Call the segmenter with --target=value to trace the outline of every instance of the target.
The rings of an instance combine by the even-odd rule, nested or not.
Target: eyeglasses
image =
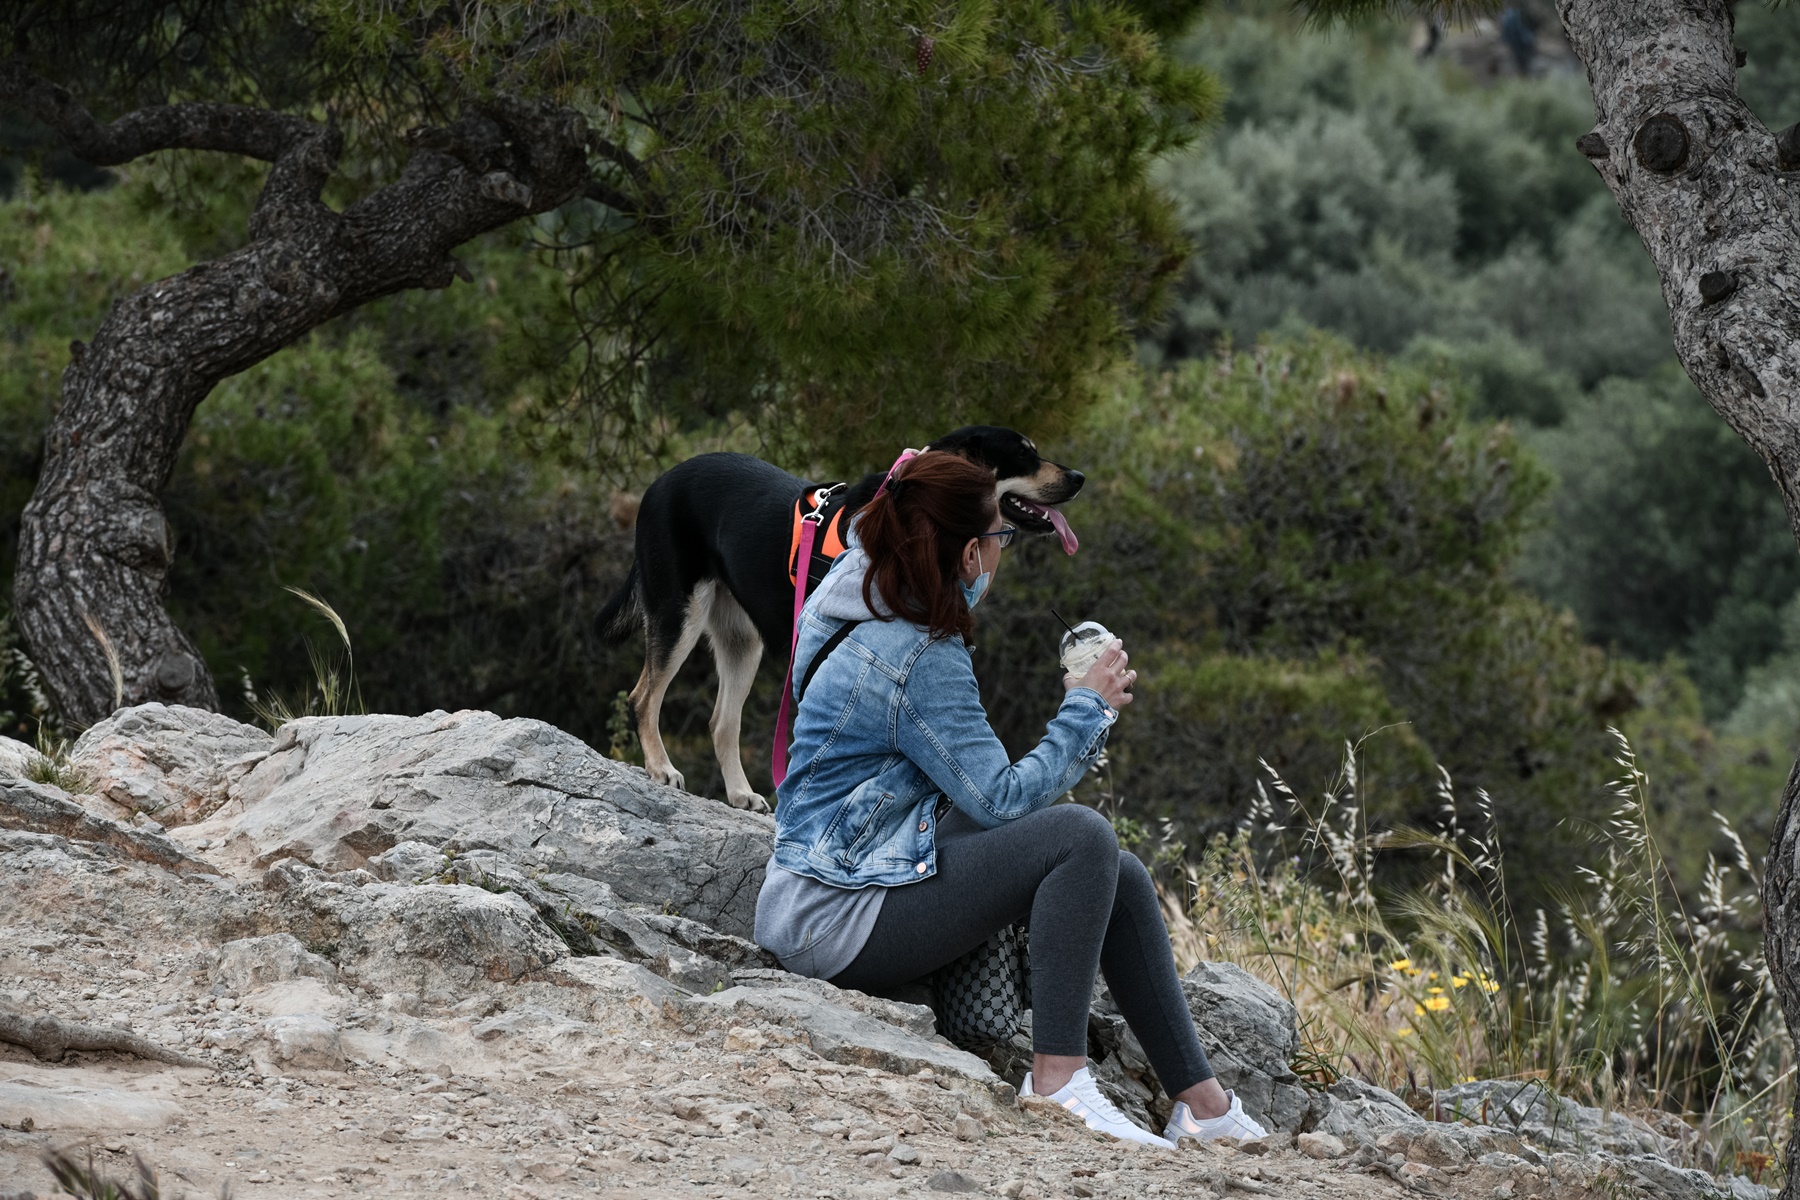
[[[994,537],[1000,539],[998,545],[1003,550],[1010,546],[1018,533],[1018,529],[1010,525],[1004,525],[1001,529],[977,534],[976,537]]]

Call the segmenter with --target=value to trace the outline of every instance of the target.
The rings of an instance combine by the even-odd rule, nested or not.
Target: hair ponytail
[[[966,636],[972,631],[973,617],[956,584],[961,553],[970,538],[987,531],[995,513],[993,473],[957,454],[932,450],[909,460],[895,473],[886,490],[861,510],[856,528],[872,564],[863,581],[864,602],[875,612],[877,592],[891,613],[928,629],[933,637]]]

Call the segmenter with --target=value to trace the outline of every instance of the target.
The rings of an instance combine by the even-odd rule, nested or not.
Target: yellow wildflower
[[[1445,996],[1433,996],[1427,998],[1424,1002],[1425,1007],[1431,1011],[1440,1012],[1448,1009],[1451,1005],[1450,999]]]
[[[1397,1030],[1398,1036],[1404,1037],[1413,1035],[1414,1031],[1411,1027],[1402,1027]]]
[[[1435,995],[1442,994],[1444,990],[1442,987],[1435,986],[1428,989],[1429,993]]]
[[[1460,989],[1466,986],[1472,981],[1470,977],[1462,974],[1458,974],[1452,977],[1451,983],[1454,988]]]
[[[1399,971],[1406,971],[1411,969],[1412,965],[1410,958],[1400,958],[1389,963],[1391,969]]]

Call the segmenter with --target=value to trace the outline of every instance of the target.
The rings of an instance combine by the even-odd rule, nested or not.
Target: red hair
[[[863,598],[871,611],[878,611],[873,599],[877,591],[891,613],[928,629],[932,637],[967,636],[973,629],[973,617],[957,583],[960,556],[969,539],[987,531],[997,511],[993,472],[959,455],[938,451],[922,453],[901,466],[885,491],[862,510],[856,526],[871,564],[863,583]]]

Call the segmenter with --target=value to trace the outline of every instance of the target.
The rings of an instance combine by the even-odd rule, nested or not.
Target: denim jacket
[[[1041,742],[1017,763],[1012,762],[985,717],[968,647],[960,637],[933,639],[926,630],[900,619],[870,613],[861,600],[861,581],[868,559],[853,535],[850,545],[802,612],[793,676],[796,693],[815,654],[846,619],[863,620],[820,666],[796,711],[789,773],[777,792],[775,863],[788,870],[839,887],[895,886],[928,878],[936,872],[934,808],[941,793],[984,828],[992,828],[1047,806],[1070,789],[1097,758],[1116,715],[1096,691],[1082,687],[1067,691]]]

